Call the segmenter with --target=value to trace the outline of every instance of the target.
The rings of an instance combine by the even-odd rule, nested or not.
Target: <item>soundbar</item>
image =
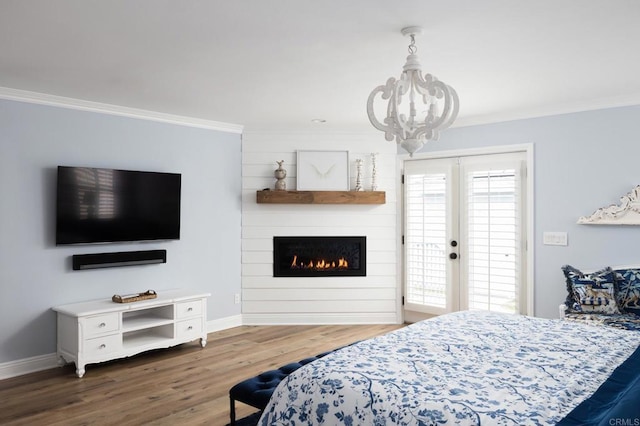
[[[140,265],[166,263],[167,258],[166,254],[166,250],[147,250],[145,251],[115,252],[107,253],[100,253],[77,255],[72,255],[72,270],[82,270],[103,268]]]

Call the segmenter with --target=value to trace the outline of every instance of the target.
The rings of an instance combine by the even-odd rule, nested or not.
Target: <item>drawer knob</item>
[[[99,349],[104,349],[106,348],[106,344],[101,344],[99,347]]]
[[[193,309],[194,308],[190,307],[186,310],[189,312],[193,311]]]
[[[103,322],[99,324],[99,328],[103,328],[106,327],[106,323]]]
[[[188,326],[187,330],[192,330],[193,328],[193,326]]]

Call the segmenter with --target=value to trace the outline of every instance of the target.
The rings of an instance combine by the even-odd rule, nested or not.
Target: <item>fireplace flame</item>
[[[336,261],[330,261],[325,259],[311,260],[307,263],[302,262],[298,262],[298,256],[294,254],[291,266],[290,264],[291,269],[309,269],[320,270],[343,269],[348,269],[349,265],[347,260],[343,257],[342,257]]]

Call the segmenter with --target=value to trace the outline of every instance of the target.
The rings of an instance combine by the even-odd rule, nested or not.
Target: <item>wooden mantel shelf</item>
[[[385,204],[386,200],[384,191],[292,191],[270,190],[257,191],[256,203],[273,204]]]

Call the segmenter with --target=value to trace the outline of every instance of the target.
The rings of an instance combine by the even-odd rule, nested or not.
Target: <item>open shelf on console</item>
[[[164,306],[161,306],[131,311],[122,313],[122,321],[123,331],[126,332],[145,329],[149,328],[173,323],[174,313],[173,305],[168,305]]]
[[[141,347],[150,344],[157,344],[164,339],[168,342],[172,341],[174,337],[174,323],[165,324],[165,325],[131,331],[123,333],[123,347],[125,348]]]

